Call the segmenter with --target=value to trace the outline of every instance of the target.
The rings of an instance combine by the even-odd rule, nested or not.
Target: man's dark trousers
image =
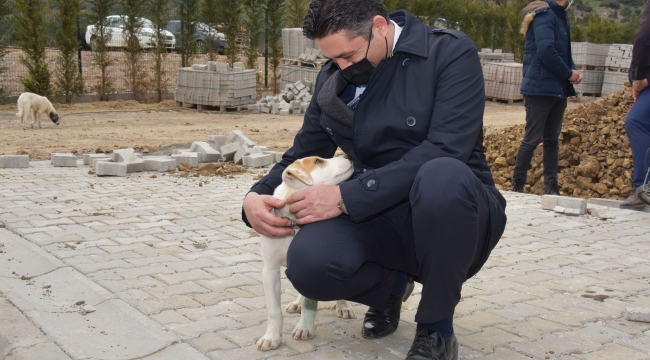
[[[633,184],[635,189],[642,185],[646,177],[648,166],[650,166],[650,155],[649,151],[650,147],[650,87],[648,87],[641,92],[629,113],[626,119],[626,131],[630,142],[633,158],[634,169],[633,180]]]
[[[545,183],[557,182],[557,177],[559,157],[559,137],[561,130],[564,113],[567,106],[567,99],[550,96],[524,96],[524,103],[526,111],[526,127],[524,137],[521,143],[517,154],[513,178],[522,181],[526,179],[534,151],[543,138],[543,173]]]
[[[488,255],[487,239],[491,213],[487,197],[492,195],[465,164],[453,158],[439,158],[427,162],[418,173],[411,188],[409,201],[398,205],[365,222],[355,224],[346,216],[310,224],[303,227],[293,240],[288,250],[286,274],[296,289],[306,297],[321,301],[346,299],[381,309],[385,306],[393,286],[396,270],[415,275],[423,285],[422,297],[415,320],[421,323],[432,323],[453,317],[455,307],[460,300],[462,284],[482,266]],[[505,217],[500,213],[493,216],[505,224]]]

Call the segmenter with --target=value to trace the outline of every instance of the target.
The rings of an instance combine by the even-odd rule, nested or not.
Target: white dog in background
[[[282,266],[286,266],[286,259],[288,248],[294,236],[289,236],[282,238],[269,238],[261,235],[262,258],[264,262],[262,275],[268,316],[267,329],[265,334],[257,343],[258,350],[266,351],[275,349],[280,345],[283,320],[281,305],[280,270]],[[330,159],[323,159],[319,157],[308,157],[295,162],[286,168],[282,175],[283,182],[276,189],[273,196],[285,201],[291,194],[314,185],[336,185],[348,179],[353,173],[352,163],[344,157],[338,157]],[[317,311],[317,302],[299,295],[297,299],[287,306],[287,312],[301,312],[300,319],[292,333],[292,337],[297,340],[305,340],[313,337],[315,328],[314,322]],[[338,316],[342,318],[355,318],[354,313],[349,303],[344,300],[338,300],[335,306]],[[288,205],[283,208],[275,210],[275,216],[286,218],[293,222],[297,219],[289,210]]]
[[[31,128],[38,123],[39,128],[42,128],[40,116],[45,113],[55,125],[60,125],[59,120],[59,116],[50,101],[45,97],[33,93],[25,92],[20,95],[17,102],[18,112],[16,115],[21,118],[21,123],[24,131],[26,129],[25,118],[30,113],[33,121]]]

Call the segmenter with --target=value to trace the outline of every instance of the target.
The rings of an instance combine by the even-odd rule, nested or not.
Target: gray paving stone
[[[77,158],[75,154],[69,153],[51,153],[51,164],[56,167],[77,167]]]
[[[29,155],[0,155],[0,169],[5,168],[29,168]]]

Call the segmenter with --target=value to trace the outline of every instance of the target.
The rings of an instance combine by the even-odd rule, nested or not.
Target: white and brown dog
[[[42,128],[40,117],[42,113],[47,115],[55,125],[60,125],[59,120],[59,116],[50,101],[45,97],[33,93],[25,92],[20,95],[17,102],[18,112],[16,115],[21,118],[21,122],[24,131],[26,129],[25,118],[30,113],[33,121],[31,128],[38,123],[39,128]]]
[[[265,351],[275,349],[280,345],[283,320],[281,308],[280,267],[286,265],[287,250],[294,236],[289,236],[281,238],[269,238],[265,236],[261,236],[262,257],[264,262],[262,275],[268,315],[267,329],[265,334],[257,343],[258,350]],[[337,157],[330,159],[325,159],[318,157],[308,157],[295,162],[286,168],[282,175],[283,182],[276,189],[273,196],[281,200],[286,200],[291,194],[315,185],[336,185],[348,179],[353,173],[352,163],[344,157]],[[300,295],[286,307],[287,312],[301,312],[300,319],[292,333],[292,337],[297,340],[305,340],[313,337],[315,328],[314,322],[317,311],[317,302]],[[355,318],[354,313],[349,303],[344,300],[338,300],[335,306],[337,315],[342,318]],[[274,210],[276,216],[287,218],[293,222],[297,219],[289,210],[288,205],[283,208]]]

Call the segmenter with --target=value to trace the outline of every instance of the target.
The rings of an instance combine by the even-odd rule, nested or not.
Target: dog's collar
[[[274,208],[271,211],[274,216],[278,217],[291,221],[291,228],[298,228],[300,227],[297,223],[295,219],[292,219],[287,216],[283,216],[278,209]]]

